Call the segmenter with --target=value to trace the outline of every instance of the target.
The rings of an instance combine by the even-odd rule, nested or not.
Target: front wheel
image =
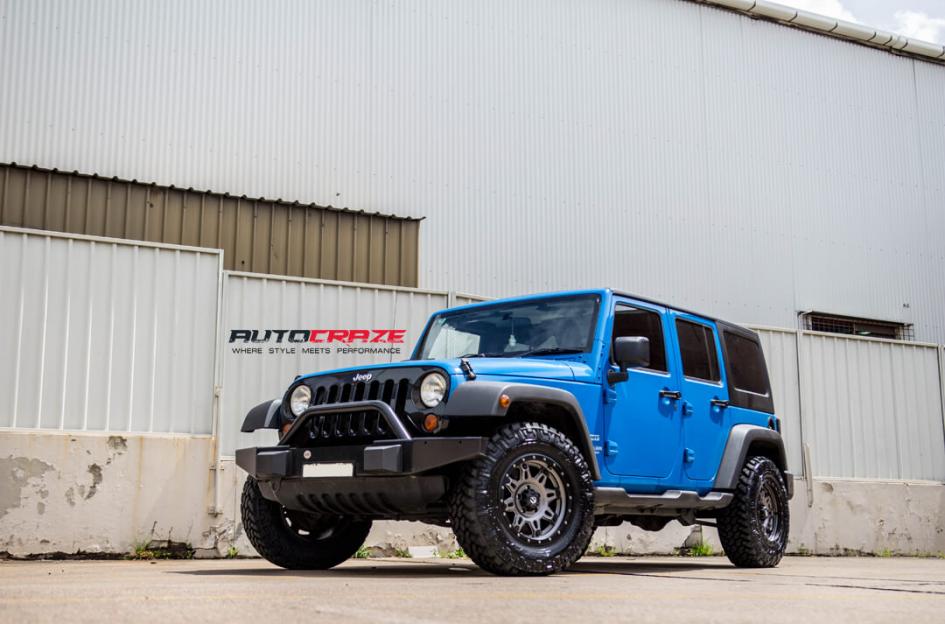
[[[348,517],[313,514],[289,510],[263,497],[256,480],[249,476],[244,485],[241,503],[241,512],[243,527],[250,542],[260,555],[278,566],[289,569],[327,569],[344,562],[357,552],[366,539],[372,524],[370,520],[354,520]]]
[[[451,523],[459,544],[475,563],[486,571],[504,575],[544,575],[561,571],[576,561],[585,551],[593,533],[594,509],[592,478],[587,462],[581,452],[567,436],[551,427],[536,423],[514,423],[501,428],[491,439],[482,457],[470,463],[452,493],[450,508]]]
[[[718,515],[718,530],[721,543],[730,561],[737,566],[757,568],[777,566],[787,546],[789,527],[789,512],[787,491],[782,474],[776,465],[768,458],[756,456],[748,459],[742,469],[732,503]]]

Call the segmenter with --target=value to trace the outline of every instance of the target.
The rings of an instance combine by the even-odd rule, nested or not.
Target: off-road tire
[[[751,568],[774,567],[780,562],[786,548],[789,528],[789,513],[787,489],[781,472],[771,459],[755,455],[747,460],[741,471],[732,502],[718,516],[718,532],[725,554],[735,566]],[[766,496],[777,507],[774,513],[777,523],[776,531],[766,530],[764,522],[766,514],[764,500]]]
[[[242,492],[241,509],[243,528],[250,542],[261,556],[278,566],[289,569],[329,569],[349,559],[364,544],[371,527],[371,521],[355,520],[342,516],[329,517],[286,511],[282,506],[263,497],[256,480],[250,476],[246,481]],[[325,534],[322,538],[315,531],[307,535],[296,532],[286,521],[287,512],[299,522],[311,522],[313,526],[325,527]]]
[[[594,526],[594,502],[593,479],[587,462],[580,450],[565,434],[544,424],[525,422],[506,425],[499,429],[489,441],[483,455],[469,463],[451,492],[450,507],[451,525],[459,544],[472,561],[486,571],[500,575],[545,575],[563,571],[583,555],[592,537]],[[502,497],[511,485],[509,473],[527,462],[544,462],[550,471],[546,481],[555,480],[564,494],[560,499],[566,502],[559,509],[561,520],[548,529],[548,537],[531,544],[511,527]]]

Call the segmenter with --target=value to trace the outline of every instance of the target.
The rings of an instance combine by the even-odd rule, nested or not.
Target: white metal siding
[[[217,251],[0,228],[0,326],[8,330],[0,334],[0,428],[209,434],[213,429],[214,365],[223,366],[219,452],[228,456],[241,444],[274,441],[272,431],[244,437],[237,432],[246,410],[263,401],[281,396],[289,382],[300,373],[407,358],[429,314],[444,307],[482,299],[473,295],[225,272]],[[945,350],[934,345],[884,341],[784,329],[758,328],[768,363],[778,414],[782,419],[791,468],[800,473],[802,445],[811,445],[814,476],[860,478],[945,480],[945,369]],[[236,354],[226,341],[232,329],[318,329],[406,329],[406,340],[399,355],[316,355]]]
[[[797,350],[797,335],[795,331],[773,328],[757,328],[766,360],[775,403],[775,412],[781,421],[783,436],[788,457],[789,468],[797,474],[803,474],[803,463],[802,458],[803,446],[801,412],[801,402],[798,371]]]
[[[0,1],[0,160],[222,191],[427,217],[421,228],[421,285],[497,296],[578,286],[611,285],[747,322],[794,328],[797,311],[810,309],[915,323],[919,339],[945,343],[945,210],[945,67],[679,0],[380,1],[278,2],[148,2],[40,3]]]
[[[857,478],[945,480],[945,432],[943,428],[943,381],[939,370],[940,348],[934,345],[888,341],[773,328],[756,328],[762,341],[775,398],[776,412],[782,420],[790,468],[802,473],[802,448],[805,443],[811,447],[812,467],[815,476],[847,478]]]
[[[945,436],[938,348],[935,346],[841,337],[834,335],[802,332],[799,339],[802,409],[805,440],[811,447],[814,476],[866,478],[945,480]]]
[[[220,256],[216,251],[130,243],[118,240],[68,236],[0,227],[0,328],[0,427],[129,432],[165,432],[207,434],[211,429]]]
[[[223,390],[220,446],[222,455],[232,455],[239,444],[254,440],[273,440],[272,432],[263,432],[253,436],[238,433],[247,410],[264,401],[281,397],[294,376],[324,370],[408,359],[430,313],[447,307],[447,293],[335,283],[322,281],[226,272],[224,288],[224,319]],[[236,353],[233,348],[245,345],[226,343],[232,329],[268,329],[407,329],[406,338],[399,355],[338,354],[335,350],[342,344],[332,344],[332,354],[303,354],[298,347],[296,355],[270,354],[267,348],[293,346],[274,343],[262,344],[263,354]]]

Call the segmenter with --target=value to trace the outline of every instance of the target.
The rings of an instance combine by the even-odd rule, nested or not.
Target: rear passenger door
[[[728,392],[717,329],[714,322],[688,314],[672,312],[671,316],[676,335],[677,355],[682,378],[680,383],[683,439],[683,466],[685,476],[691,480],[701,481],[714,479],[726,440],[725,412],[728,400]]]

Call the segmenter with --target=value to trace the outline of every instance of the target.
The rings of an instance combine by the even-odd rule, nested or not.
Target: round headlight
[[[296,416],[300,416],[310,405],[312,396],[310,388],[307,385],[301,384],[294,389],[290,397],[290,411]]]
[[[447,386],[447,380],[443,374],[436,372],[432,372],[425,376],[420,385],[420,396],[422,403],[426,406],[431,408],[436,406],[443,400]]]

